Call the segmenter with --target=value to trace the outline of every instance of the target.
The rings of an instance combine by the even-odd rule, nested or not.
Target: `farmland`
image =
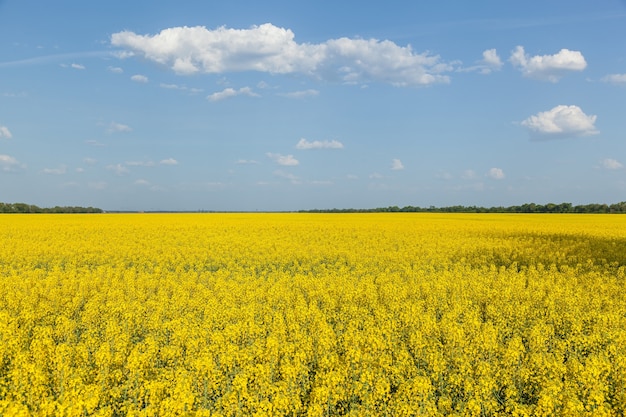
[[[623,416],[626,410],[626,218],[618,215],[386,213],[348,214],[138,214],[0,215],[0,415],[99,415],[298,416],[377,415],[478,416],[493,415],[544,416],[556,415]]]

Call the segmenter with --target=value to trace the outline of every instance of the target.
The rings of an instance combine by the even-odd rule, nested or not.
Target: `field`
[[[626,409],[626,215],[415,214],[172,214],[0,215],[0,415],[97,416],[307,416],[368,415],[481,416],[624,416]]]

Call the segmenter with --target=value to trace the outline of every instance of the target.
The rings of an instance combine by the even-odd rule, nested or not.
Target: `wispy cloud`
[[[188,92],[192,94],[196,94],[202,92],[203,90],[199,88],[194,88],[188,87],[184,85],[173,84],[161,83],[160,86],[162,88],[172,90],[178,90]]]
[[[309,141],[303,138],[302,137],[296,145],[296,148],[301,150],[324,149],[343,149],[344,145],[340,142],[336,140],[328,140],[320,141],[316,140],[312,141]]]
[[[17,159],[11,156],[7,155],[0,154],[0,171],[3,172],[13,172],[19,170],[17,169],[21,167],[21,165]]]
[[[286,93],[282,93],[278,94],[280,96],[290,98],[299,99],[309,97],[314,97],[319,95],[319,91],[314,89],[306,89],[308,90],[295,91]]]
[[[496,49],[485,50],[482,54],[483,58],[474,65],[466,68],[460,68],[459,71],[464,72],[476,71],[482,74],[490,74],[491,72],[500,70],[503,65],[503,63],[497,53]]]
[[[259,162],[255,160],[239,159],[234,163],[241,165],[258,164],[259,164]]]
[[[111,71],[109,72],[120,74],[124,72],[122,68],[120,67],[109,66],[108,68],[107,66],[108,71]]]
[[[179,163],[176,159],[172,158],[169,158],[159,161],[159,164],[164,165],[178,165]]]
[[[538,137],[547,139],[553,137],[580,136],[592,135],[599,133],[595,126],[597,116],[593,115],[587,115],[582,111],[580,107],[573,105],[558,105],[550,110],[539,113],[528,118],[521,122],[521,125],[527,128]]]
[[[66,173],[67,169],[66,165],[60,165],[59,167],[55,168],[44,168],[42,172],[45,174],[54,175],[62,175]]]
[[[133,130],[131,127],[125,124],[120,123],[116,122],[110,122],[107,128],[107,132],[112,133],[129,132]]]
[[[296,43],[294,31],[267,23],[247,29],[236,29],[221,27],[212,30],[202,26],[166,28],[156,35],[143,35],[128,31],[114,33],[111,37],[111,44],[132,52],[147,59],[167,66],[179,74],[240,72],[245,71],[256,71],[274,74],[303,74],[317,79],[350,83],[384,82],[399,86],[415,86],[450,82],[446,72],[454,71],[454,66],[427,52],[416,53],[410,45],[402,46],[388,40],[349,38],[330,39],[320,44]]]
[[[301,184],[301,181],[299,177],[291,173],[286,172],[279,170],[275,171],[274,172],[274,176],[287,179],[293,184]]]
[[[602,167],[608,170],[618,170],[622,168],[623,168],[623,164],[616,160],[611,158],[606,158],[601,161],[601,163]]]
[[[207,99],[211,101],[218,101],[233,97],[240,95],[244,95],[252,97],[259,97],[259,95],[253,92],[250,87],[243,87],[237,90],[231,88],[227,88],[219,92],[214,93],[207,96]]]
[[[299,160],[295,159],[293,155],[285,155],[274,153],[267,152],[266,155],[268,157],[278,164],[280,165],[287,166],[295,166],[299,164]]]
[[[0,139],[10,139],[12,138],[12,134],[6,126],[4,126],[0,125]]]
[[[609,74],[602,78],[602,81],[605,82],[613,84],[618,85],[626,86],[626,73],[624,74]]]
[[[125,165],[118,163],[119,164],[109,165],[105,168],[115,173],[116,175],[120,176],[128,174],[130,172],[128,168]]]
[[[148,83],[149,81],[148,77],[144,75],[138,74],[131,76],[131,80],[138,83]]]
[[[522,74],[526,77],[553,82],[557,82],[567,71],[581,71],[585,69],[587,65],[585,58],[580,51],[574,51],[567,49],[562,49],[557,53],[553,55],[541,55],[531,56],[527,54],[522,46],[517,46],[511,55],[509,61],[522,72]]]
[[[90,51],[84,52],[58,54],[52,54],[39,56],[25,59],[1,62],[0,63],[0,68],[11,67],[17,67],[38,65],[42,65],[76,59],[92,57],[109,57],[113,55],[110,51]]]
[[[461,178],[465,180],[472,180],[477,178],[477,175],[475,171],[471,169],[467,169],[461,174]]]

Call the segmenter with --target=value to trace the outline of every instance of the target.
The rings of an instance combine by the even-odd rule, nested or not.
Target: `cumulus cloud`
[[[496,49],[490,49],[483,52],[483,58],[482,63],[487,67],[482,71],[487,74],[493,70],[499,70],[503,65],[501,60],[497,53]]]
[[[527,128],[533,133],[544,138],[554,137],[581,136],[591,135],[599,133],[595,126],[597,115],[587,115],[582,111],[580,107],[573,105],[559,105],[549,110],[531,116],[520,123]]]
[[[246,95],[252,97],[259,97],[259,95],[253,92],[250,87],[244,87],[237,90],[231,88],[227,88],[219,92],[211,94],[206,98],[212,101],[218,101],[232,97],[240,95]]]
[[[0,139],[11,139],[12,137],[12,135],[8,128],[5,126],[0,125]]]
[[[149,81],[148,77],[144,75],[138,74],[131,76],[131,80],[138,83],[148,83]]]
[[[602,78],[602,81],[613,84],[618,85],[622,85],[626,86],[626,74],[610,74]]]
[[[505,178],[505,175],[502,169],[500,168],[494,168],[496,167],[492,168],[488,171],[487,176],[493,179],[500,180]]]
[[[312,141],[309,141],[303,138],[302,137],[296,145],[296,148],[301,150],[322,149],[343,149],[344,145],[340,142],[336,140],[328,140],[320,141],[316,140]]]
[[[302,98],[318,96],[319,95],[319,91],[314,89],[308,89],[306,90],[297,91],[286,93],[282,93],[278,95],[280,96],[290,98],[300,99]]]
[[[0,171],[5,172],[12,172],[16,170],[20,167],[20,164],[18,160],[12,156],[0,154]]]
[[[303,74],[319,79],[352,83],[378,81],[400,86],[415,85],[425,85],[449,82],[449,78],[445,73],[454,70],[451,64],[443,62],[439,56],[415,52],[410,45],[400,46],[389,40],[338,38],[317,44],[297,43],[293,31],[268,23],[246,29],[236,29],[221,27],[212,30],[202,26],[168,28],[155,35],[143,35],[128,31],[113,33],[110,40],[112,45],[125,49],[145,58],[169,67],[178,74],[239,72],[244,71],[256,71],[274,74]]]
[[[500,70],[503,65],[502,61],[497,53],[496,49],[490,49],[486,50],[482,53],[483,59],[477,62],[476,65],[470,67],[459,69],[459,71],[466,72],[473,71],[477,71],[483,74],[490,74],[491,72]]]
[[[84,65],[80,64],[72,63],[71,66],[71,68],[80,70],[84,70],[87,68]]]
[[[580,51],[574,51],[566,49],[562,49],[557,53],[553,55],[541,55],[531,56],[527,54],[522,46],[517,46],[511,55],[510,62],[521,71],[524,76],[531,78],[553,82],[557,82],[567,71],[581,71],[585,69],[587,65],[585,59]]]
[[[267,152],[266,155],[268,157],[278,164],[280,165],[287,166],[295,166],[299,164],[299,161],[292,156],[294,155],[285,155],[274,153]]]
[[[172,158],[168,158],[160,161],[159,163],[163,165],[178,165],[179,162],[176,159]]]
[[[392,170],[402,170],[405,168],[403,164],[400,159],[392,159],[391,171]]]
[[[110,133],[127,132],[133,131],[131,127],[127,125],[115,122],[110,122],[106,130]]]
[[[610,170],[617,170],[623,168],[623,164],[618,161],[614,159],[608,158],[607,158],[601,161],[601,163],[603,168]]]

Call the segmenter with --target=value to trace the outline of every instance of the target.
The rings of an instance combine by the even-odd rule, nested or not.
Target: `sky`
[[[147,210],[286,211],[312,209],[471,205],[490,207],[538,203],[609,204],[626,200],[626,0],[425,1],[169,1],[0,0],[0,201],[52,206],[90,206],[110,210]]]

